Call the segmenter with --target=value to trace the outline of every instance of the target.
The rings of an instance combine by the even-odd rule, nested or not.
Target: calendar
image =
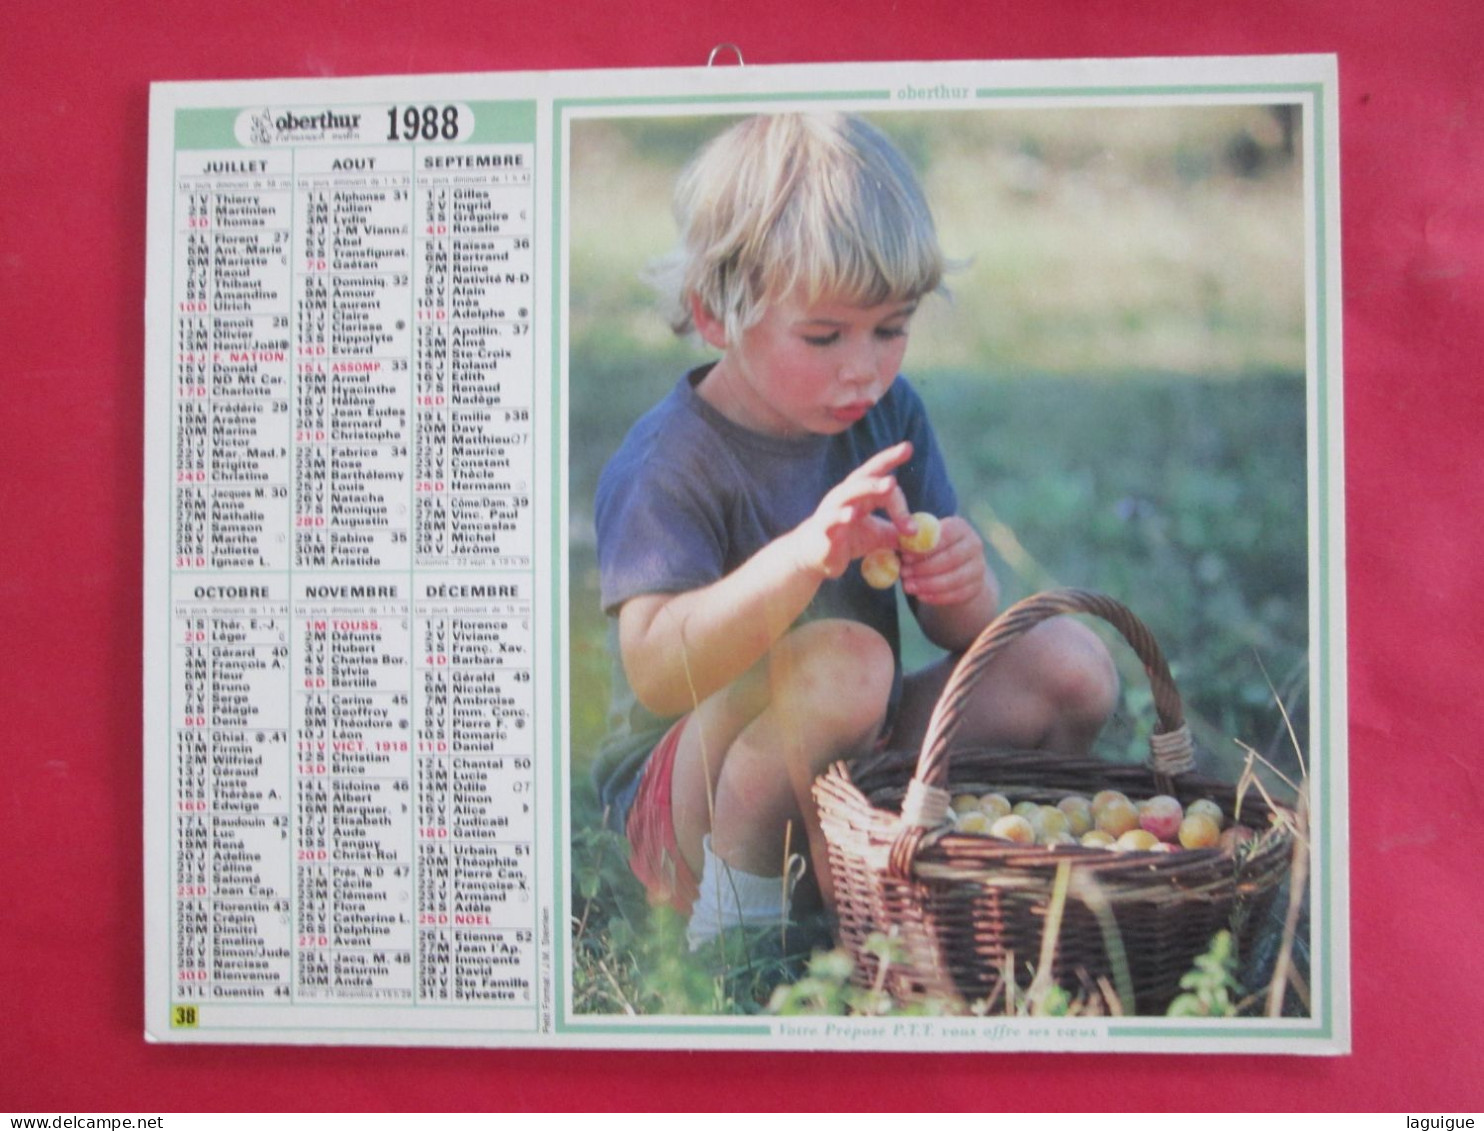
[[[144,759],[147,923],[146,1030],[151,1041],[502,1046],[1331,1051],[1346,1040],[1342,647],[1335,89],[1333,59],[1270,59],[712,67],[662,71],[407,76],[156,84],[151,95],[147,277]],[[1308,1015],[1196,1023],[1095,1011],[1043,1017],[961,1002],[936,1017],[902,1013],[886,1002],[821,1017],[721,993],[718,1008],[653,991],[664,961],[639,902],[607,899],[626,846],[608,833],[589,780],[609,694],[592,533],[594,476],[656,376],[604,360],[653,356],[655,373],[684,364],[660,319],[616,314],[604,304],[645,304],[643,261],[610,286],[606,247],[672,241],[667,198],[684,151],[746,114],[843,111],[885,121],[903,139],[929,120],[963,133],[1017,115],[1026,122],[1021,156],[983,174],[1019,179],[1009,198],[1032,201],[1053,164],[1036,151],[1080,112],[1131,121],[1174,108],[1224,121],[1245,107],[1258,160],[1292,168],[1296,402],[1310,486],[1292,538],[1305,574],[1313,709],[1308,734],[1321,795],[1307,914],[1314,958]],[[965,363],[945,347],[930,361],[946,374]],[[1070,176],[1055,191],[1094,193],[1103,190]],[[803,960],[782,982],[822,976]]]

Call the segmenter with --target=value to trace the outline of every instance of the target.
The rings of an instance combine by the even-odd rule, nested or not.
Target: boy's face
[[[917,305],[916,300],[896,301],[866,308],[833,301],[808,302],[792,297],[768,305],[761,319],[741,334],[741,341],[729,344],[715,319],[698,319],[698,327],[708,342],[724,350],[724,356],[706,380],[722,398],[714,402],[726,414],[757,431],[782,436],[842,433],[863,417],[886,392],[900,370],[906,349],[909,324]]]

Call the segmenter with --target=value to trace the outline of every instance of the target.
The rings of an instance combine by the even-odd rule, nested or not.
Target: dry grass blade
[[[1052,970],[1061,928],[1070,881],[1071,867],[1070,862],[1063,860],[1058,864],[1042,936],[1037,969],[1028,995],[1032,1003],[1038,1005],[1054,983]]]
[[[1292,790],[1296,797],[1302,782],[1296,782],[1255,749],[1238,739],[1233,741],[1246,752],[1246,762],[1251,765],[1259,764],[1280,780]],[[1307,779],[1301,775],[1302,781]]]
[[[1256,750],[1236,739],[1237,744],[1248,754],[1242,776],[1238,783],[1236,813],[1239,818],[1242,799],[1248,787],[1256,788],[1274,816],[1286,826],[1295,839],[1296,843],[1301,843],[1304,849],[1308,848],[1307,820],[1300,821],[1290,814],[1287,808],[1277,803],[1254,770],[1254,762],[1261,762],[1271,769],[1270,765]],[[1295,786],[1300,803],[1306,804],[1307,791],[1306,782]]]
[[[714,826],[715,814],[715,777],[700,711],[700,703],[689,660],[689,652],[686,644],[685,621],[679,623],[679,636],[682,666],[692,704],[691,719],[695,726],[703,764],[709,827]],[[723,937],[725,925],[721,901],[717,900],[716,937]],[[726,881],[732,892],[734,904],[741,905],[729,867],[725,872]],[[661,610],[668,615],[674,615],[666,604]]]
[[[1277,689],[1274,685],[1260,656],[1254,653],[1255,658],[1282,717],[1296,757],[1298,761],[1301,775],[1305,780],[1308,776],[1303,751],[1290,715]]]
[[[788,920],[790,909],[790,896],[789,885],[792,856],[791,846],[792,840],[793,820],[786,821],[783,853],[784,867],[780,880],[779,943],[781,948],[786,947]]]
[[[1120,996],[1109,982],[1106,976],[1099,976],[1097,984],[1112,1017],[1124,1017],[1124,1012]]]
[[[990,1016],[1000,995],[1004,990],[1004,982],[1002,978],[996,982],[990,994],[981,1002],[976,1004],[972,1011],[976,1016]]]
[[[1312,1005],[1309,987],[1307,981],[1300,972],[1296,964],[1290,963],[1287,973],[1289,984],[1299,998],[1306,1014],[1312,1014]]]
[[[1308,865],[1307,836],[1299,833],[1294,839],[1288,908],[1285,918],[1283,936],[1272,980],[1268,989],[1267,1012],[1269,1017],[1281,1017],[1286,988],[1296,973],[1292,965],[1292,954],[1298,919],[1307,887]],[[1307,788],[1300,790],[1295,823],[1307,832],[1308,817]],[[1307,999],[1307,993],[1300,992],[1300,996]]]
[[[681,622],[679,634],[682,666],[693,707],[692,717],[697,727],[697,738],[700,746],[703,764],[708,812],[708,824],[714,823],[715,807],[713,766],[710,757],[704,728],[701,723],[699,708],[700,702],[689,662],[689,655],[685,640],[685,622]],[[662,607],[663,611],[671,615],[668,605]]]
[[[1132,1005],[1136,1002],[1133,986],[1133,978],[1122,936],[1105,892],[1090,874],[1080,871],[1073,877],[1072,892],[1093,914],[1098,924],[1105,951],[1111,965],[1118,992],[1110,996],[1110,1009],[1117,1015],[1123,1015],[1123,1002]]]
[[[884,991],[886,980],[892,961],[892,954],[891,947],[883,948],[872,986],[872,994],[881,995]],[[897,929],[894,925],[889,932],[888,939],[896,940],[898,933]]]
[[[1006,524],[985,504],[981,505],[989,520],[986,526],[986,539],[1017,575],[1028,581],[1035,590],[1051,589],[1057,586],[1056,579],[1026,548],[1011,527]]]
[[[620,985],[604,961],[600,958],[597,964],[601,972],[609,982],[619,1003],[627,1014],[632,1016],[636,1015],[636,1011],[627,999]]]

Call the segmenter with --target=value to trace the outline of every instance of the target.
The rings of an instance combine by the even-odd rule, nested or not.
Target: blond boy
[[[613,728],[594,773],[605,808],[630,839],[632,866],[654,899],[688,913],[693,948],[733,926],[777,921],[801,868],[784,858],[786,842],[806,857],[827,907],[831,901],[828,867],[809,785],[826,766],[880,746],[915,747],[955,658],[995,615],[999,592],[979,535],[962,516],[922,403],[899,372],[919,302],[940,289],[945,265],[925,197],[908,163],[879,131],[855,116],[780,114],[746,119],[707,145],[683,174],[675,194],[681,246],[669,265],[676,306],[672,324],[720,351],[720,360],[689,373],[633,428],[602,474],[597,497],[600,575],[614,657]],[[998,659],[971,704],[963,733],[966,742],[1084,753],[1113,708],[1118,683],[1097,637],[1071,621],[1043,624]],[[918,510],[941,516],[941,538],[930,552],[903,555],[901,586],[926,636],[947,654],[919,673],[902,673],[895,594],[865,584],[858,560],[912,532]]]

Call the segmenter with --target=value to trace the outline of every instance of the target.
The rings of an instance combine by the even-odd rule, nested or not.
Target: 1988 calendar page
[[[146,388],[145,700],[147,1031],[152,1040],[308,1043],[1336,1052],[1348,1047],[1338,269],[1333,60],[1293,58],[1040,64],[944,64],[406,77],[157,85],[151,109]],[[1197,606],[1230,612],[1247,653],[1204,659],[1272,671],[1190,700],[1201,770],[1275,809],[1252,833],[1283,838],[1281,876],[1229,925],[1240,955],[1204,938],[1193,952],[1229,973],[1236,988],[1184,1013],[1142,1008],[1130,969],[1058,966],[1056,937],[984,955],[993,976],[926,1002],[893,992],[892,963],[913,961],[902,922],[882,921],[863,955],[850,952],[829,898],[779,910],[813,932],[761,931],[730,952],[687,946],[684,917],[650,905],[633,874],[612,765],[616,620],[601,596],[593,503],[598,474],[642,415],[717,353],[672,337],[645,282],[677,240],[669,197],[683,167],[708,141],[751,114],[854,114],[880,128],[921,177],[949,258],[953,299],[916,312],[906,371],[935,423],[964,518],[984,539],[1008,600],[1064,579],[1135,604],[1149,546],[1181,582],[1161,581],[1152,620],[1190,631]],[[1041,481],[986,429],[1046,427],[1045,443],[1082,443],[1030,406],[1068,401],[1107,421],[1154,406],[1198,403],[1199,428],[1173,412],[1170,466],[1102,469],[1094,452],[1072,478]],[[1128,536],[1129,558],[1071,577],[1037,520]],[[1125,669],[1111,761],[1133,765],[1142,709],[1137,664]],[[1081,246],[1078,268],[1038,275],[1057,258],[1029,239],[1042,228]],[[1101,923],[1129,948],[1164,944],[1136,937],[1135,912],[1114,899]],[[1058,925],[1086,888],[1054,879],[1042,907]],[[1202,539],[1220,511],[1249,527],[1246,547]],[[1252,518],[1265,476],[1295,493]],[[1122,335],[1082,340],[1092,310]],[[1231,855],[1238,888],[1248,847],[1183,849]],[[908,635],[898,653],[910,668],[929,645]],[[1206,262],[1236,255],[1248,286]],[[1119,241],[1140,249],[1123,264],[1096,249]],[[969,836],[947,813],[928,836]],[[1205,246],[1229,222],[1239,251]],[[1007,882],[986,871],[964,881],[977,892]],[[1050,784],[1009,799],[1055,804]],[[1102,273],[1108,298],[1077,293]],[[1074,846],[1094,865],[1114,849]]]

